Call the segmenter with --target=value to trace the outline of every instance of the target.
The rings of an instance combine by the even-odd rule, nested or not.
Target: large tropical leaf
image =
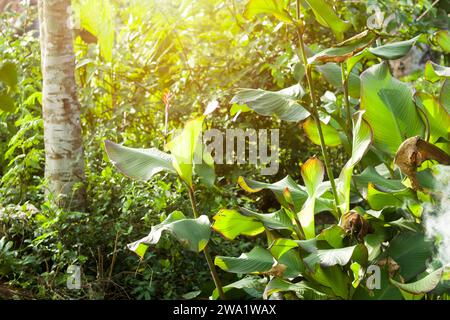
[[[337,89],[342,90],[342,75],[340,66],[334,63],[327,63],[327,64],[316,66],[316,68],[319,72],[323,74],[327,81]],[[356,98],[360,98],[360,77],[354,72],[350,72],[348,75],[348,92],[350,97]]]
[[[434,35],[434,39],[444,52],[449,53],[450,53],[450,31],[448,30],[438,30]]]
[[[298,214],[298,220],[299,220],[305,235],[306,239],[310,239],[315,237],[315,225],[314,221],[315,207],[316,198],[321,196],[319,189],[324,177],[325,171],[323,163],[319,159],[315,158],[311,158],[302,165],[301,170],[301,174],[307,190],[308,197],[302,209]]]
[[[214,223],[212,227],[213,229],[221,234],[228,239],[233,240],[239,235],[252,236],[258,235],[264,231],[264,226],[257,218],[242,215],[235,210],[222,209],[213,217]]]
[[[120,172],[129,177],[136,180],[148,180],[154,175],[162,171],[166,171],[175,173],[175,170],[172,164],[172,156],[163,152],[162,152],[155,148],[147,149],[138,149],[125,147],[114,143],[110,141],[105,141],[105,148],[109,158],[113,164]]]
[[[450,68],[448,67],[441,66],[431,61],[428,61],[425,66],[425,70],[424,73],[425,79],[433,83],[440,80],[442,77],[449,78],[450,76]]]
[[[214,263],[220,268],[225,271],[232,273],[246,274],[247,273],[265,273],[269,272],[276,261],[275,260],[269,251],[261,247],[256,247],[249,252],[241,254],[239,257],[216,256]]]
[[[354,168],[361,160],[371,145],[373,138],[373,133],[371,128],[367,122],[363,118],[364,111],[359,111],[353,115],[353,130],[352,153],[351,157],[342,170],[338,179],[337,188],[340,208],[343,213],[347,213],[350,208],[350,198],[351,180]]]
[[[447,78],[442,86],[440,94],[439,100],[441,104],[446,110],[450,115],[450,78]]]
[[[438,285],[442,278],[444,268],[441,268],[429,274],[423,278],[415,282],[406,284],[398,282],[390,278],[391,283],[397,287],[409,293],[417,295],[427,293],[433,290]]]
[[[381,150],[395,155],[395,153],[402,142],[406,139],[413,136],[423,135],[425,127],[417,111],[413,101],[412,89],[407,85],[391,76],[387,63],[384,62],[373,66],[365,71],[361,75],[361,109],[366,110],[364,117],[372,128],[374,135],[374,145]]]
[[[450,115],[439,102],[436,98],[429,94],[420,92],[415,94],[416,102],[422,109],[425,113],[430,127],[430,142],[435,143],[441,138],[448,140],[450,139]],[[442,145],[438,145],[442,150],[449,152],[447,143]]]
[[[420,35],[409,40],[397,42],[390,43],[376,47],[367,49],[369,52],[376,56],[386,60],[393,60],[401,58],[408,54],[411,49],[415,44],[418,41],[424,36]]]
[[[368,256],[367,249],[364,245],[360,244],[354,246],[342,248],[334,249],[317,250],[304,259],[304,262],[312,269],[314,269],[316,265],[320,264],[320,266],[324,267],[328,267],[338,265],[344,266],[348,264],[352,258],[362,265],[367,263],[367,258]]]
[[[326,123],[321,122],[322,133],[324,138],[325,144],[328,146],[333,147],[341,145],[341,141],[339,133],[334,127],[329,124],[324,124]],[[321,143],[316,122],[310,116],[303,124],[303,128],[307,136],[313,143],[317,145],[321,145]]]
[[[228,299],[235,299],[232,291],[235,290],[243,291],[247,295],[254,299],[259,299],[262,297],[267,281],[266,279],[262,279],[258,276],[251,275],[243,278],[235,282],[229,284],[225,286],[223,286],[223,290],[226,294]],[[212,294],[212,298],[216,301],[219,297],[218,291],[219,290],[215,289]],[[241,297],[241,295],[237,297]]]
[[[297,102],[305,93],[302,87],[298,84],[291,87],[275,92],[268,91],[260,89],[242,89],[235,95],[231,101],[231,103],[245,104],[251,109],[264,116],[269,116],[276,115],[282,120],[296,122],[306,119],[311,114]]]
[[[367,191],[367,200],[370,206],[374,210],[381,210],[388,207],[402,207],[409,202],[415,201],[415,195],[413,191],[409,188],[405,188],[402,190],[393,192],[391,191],[386,192],[378,189],[373,183],[369,183]]]
[[[288,230],[293,231],[293,225],[290,217],[286,214],[285,209],[281,209],[272,213],[258,213],[248,209],[244,208],[240,208],[240,212],[244,215],[248,217],[254,217],[264,225],[267,229],[278,230]]]
[[[289,282],[278,278],[273,278],[268,284],[265,289],[263,298],[266,299],[275,293],[280,292],[294,292],[297,297],[301,299],[310,300],[324,300],[328,298],[327,294],[322,291],[327,291],[325,290],[321,291],[319,287],[305,281],[294,283]]]
[[[184,214],[178,211],[176,211],[169,215],[161,224],[153,226],[150,233],[145,237],[135,242],[128,245],[129,249],[135,252],[140,256],[143,257],[148,246],[149,245],[154,245],[158,243],[163,232],[166,231],[172,234],[180,241],[183,246],[192,251],[199,252],[203,250],[209,241],[211,231],[209,218],[205,215],[203,215],[196,219],[187,219]]]
[[[351,25],[349,22],[341,20],[330,5],[324,0],[304,0],[310,6],[313,11],[317,21],[323,26],[331,28],[334,33],[340,42],[343,38],[343,33],[349,29]]]
[[[188,121],[182,131],[174,136],[171,141],[167,145],[167,147],[170,151],[173,157],[173,166],[181,178],[190,186],[192,186],[193,180],[192,180],[194,164],[197,163],[201,163],[203,159],[203,155],[199,150],[199,145],[203,145],[200,139],[204,117],[198,117],[198,118]]]
[[[400,267],[399,271],[402,277],[407,281],[413,280],[416,276],[425,271],[427,260],[431,258],[433,249],[432,242],[427,240],[424,234],[415,232],[402,232],[391,241],[387,250],[383,253],[383,257],[387,258],[388,257],[392,258]]]

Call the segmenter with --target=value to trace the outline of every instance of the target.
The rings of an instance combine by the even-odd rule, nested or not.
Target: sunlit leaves
[[[360,162],[372,143],[373,137],[373,133],[371,128],[367,122],[363,118],[364,111],[359,111],[353,115],[353,130],[352,153],[351,157],[342,170],[338,180],[337,186],[338,196],[340,202],[339,205],[343,213],[346,213],[350,208],[350,195],[351,179],[354,167]]]
[[[443,77],[450,78],[450,68],[448,67],[441,66],[431,61],[428,61],[425,66],[425,70],[424,73],[425,79],[431,82],[435,82],[440,80]]]
[[[315,158],[311,158],[301,166],[301,174],[307,190],[308,198],[305,203],[302,209],[298,214],[298,218],[304,232],[306,239],[310,239],[315,237],[315,227],[314,220],[315,206],[316,198],[321,195],[319,189],[320,185],[323,180],[325,171],[323,164],[319,159]]]
[[[231,210],[223,209],[213,217],[214,223],[212,228],[221,234],[228,239],[233,240],[239,235],[252,236],[258,235],[264,231],[264,225],[256,219],[252,217],[242,215],[235,210]]]
[[[93,1],[83,0],[79,0],[73,3],[73,6],[79,16],[81,27],[88,31],[98,39],[101,55],[107,62],[112,60],[115,37],[115,12],[113,4],[108,0],[99,0]]]
[[[278,19],[284,22],[288,23],[293,22],[288,13],[283,6],[286,4],[286,1],[278,0],[249,0],[246,6],[244,13],[244,17],[250,20],[255,18],[256,16],[260,14],[273,15]]]
[[[444,52],[449,53],[450,51],[450,31],[448,30],[439,30],[441,31],[437,31],[434,35],[434,40],[441,48]]]
[[[194,252],[199,252],[203,250],[209,241],[211,231],[210,228],[210,223],[207,216],[203,215],[196,219],[187,219],[184,214],[178,211],[176,211],[171,214],[160,224],[153,226],[148,236],[128,245],[128,248],[143,257],[148,246],[157,244],[159,241],[163,232],[166,231],[174,235],[177,240],[181,242],[182,246]]]
[[[304,259],[304,261],[312,270],[318,263],[323,267],[329,267],[333,266],[338,265],[344,266],[348,264],[352,258],[356,261],[360,262],[364,264],[367,263],[367,255],[368,257],[367,249],[364,245],[360,244],[354,246],[342,248],[334,249],[317,250]]]
[[[272,116],[274,115],[278,117],[282,120],[293,122],[297,122],[305,119],[309,116],[309,112],[297,102],[305,94],[303,88],[298,85],[294,85],[294,86],[275,92],[258,89],[240,89],[230,102],[233,103],[246,104],[251,109],[255,111],[255,112],[264,116]]]
[[[117,168],[120,172],[129,177],[136,180],[148,180],[154,175],[162,171],[175,172],[175,170],[172,164],[172,156],[169,155],[154,148],[150,149],[137,149],[125,147],[114,143],[110,141],[106,141],[105,144],[106,151],[111,161]]]
[[[386,62],[372,66],[361,74],[361,109],[366,110],[364,117],[372,128],[374,135],[374,145],[381,150],[394,154],[402,142],[407,138],[418,135],[422,135],[425,127],[417,111],[413,101],[412,89],[406,84],[392,77]]]
[[[332,147],[336,146],[341,145],[341,141],[339,133],[334,127],[329,124],[321,123],[321,126],[324,139],[326,145]],[[318,129],[314,120],[310,116],[303,124],[303,128],[307,136],[314,144],[319,145],[321,144],[320,139],[318,132]]]
[[[351,25],[349,22],[341,20],[330,5],[324,0],[304,0],[310,6],[313,11],[317,21],[323,26],[331,28],[334,33],[340,42],[343,38],[343,33],[349,29]]]
[[[192,182],[194,160],[201,162],[202,157],[197,154],[198,150],[198,145],[202,144],[199,138],[202,131],[203,117],[197,118],[187,122],[182,132],[176,135],[167,145],[168,151],[169,149],[173,157],[172,163],[178,174],[189,186],[192,186],[193,180]],[[195,158],[196,154],[199,159]]]
[[[280,292],[293,292],[297,297],[301,299],[314,300],[324,300],[328,298],[328,295],[316,288],[311,284],[304,281],[293,283],[277,278],[273,278],[266,287],[264,294],[264,298],[266,299],[275,293]]]

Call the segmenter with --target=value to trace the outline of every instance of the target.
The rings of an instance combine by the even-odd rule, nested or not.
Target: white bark
[[[70,0],[39,0],[40,37],[42,56],[43,90],[43,106],[44,134],[46,161],[45,175],[48,182],[49,190],[59,205],[74,208],[84,207],[84,187],[74,191],[74,185],[84,182],[84,161],[82,143],[82,135],[80,119],[80,106],[77,99],[75,78],[74,74],[75,62],[72,31],[69,27],[69,13]]]

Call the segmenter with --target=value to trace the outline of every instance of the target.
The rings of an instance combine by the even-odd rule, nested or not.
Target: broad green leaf
[[[428,61],[425,66],[425,70],[424,73],[425,79],[433,83],[440,80],[442,77],[449,78],[450,78],[450,68],[448,67],[441,66],[431,61]]]
[[[342,248],[344,245],[344,239],[346,236],[346,234],[342,227],[341,227],[337,225],[334,225],[330,227],[321,231],[321,233],[315,238],[318,240],[324,240],[331,246],[336,249],[338,248]]]
[[[372,143],[373,137],[373,133],[371,128],[367,122],[363,118],[364,111],[358,111],[353,116],[353,130],[352,153],[351,157],[345,165],[340,174],[337,184],[337,189],[339,200],[339,205],[343,213],[347,213],[350,208],[350,198],[351,180],[354,168],[361,160],[369,148]]]
[[[203,161],[194,156],[199,155],[198,146],[202,144],[200,140],[204,116],[188,121],[181,133],[177,134],[167,145],[168,150],[171,152],[173,159],[172,164],[181,178],[191,187],[193,183],[192,179],[194,163]]]
[[[355,55],[372,43],[375,38],[375,34],[369,31],[371,30],[367,30],[333,47],[324,50],[316,54],[312,57],[308,59],[308,64],[311,64],[319,62],[323,63],[330,62],[341,63],[347,60]]]
[[[278,230],[288,230],[292,231],[293,227],[291,219],[286,213],[284,209],[281,209],[275,212],[271,213],[263,213],[263,214],[255,212],[245,208],[240,208],[240,212],[244,215],[248,217],[254,217],[264,225],[267,229]]]
[[[302,274],[305,270],[304,265],[300,257],[298,250],[297,251],[298,245],[294,240],[290,239],[278,238],[270,245],[269,249],[274,258],[278,261],[279,264],[286,266],[286,269],[283,274],[283,278],[294,278]]]
[[[115,38],[115,13],[114,6],[110,0],[98,0],[94,1],[86,0],[78,0],[73,3],[73,8],[77,13],[81,23],[81,27],[86,30],[97,38],[102,57],[107,61],[112,61],[112,57]]]
[[[376,171],[374,167],[370,166],[366,168],[361,174],[353,176],[359,190],[360,189],[367,190],[369,183],[376,187],[377,190],[388,192],[395,192],[404,191],[405,187],[400,180],[387,179],[381,175]]]
[[[11,88],[15,88],[18,83],[18,76],[16,64],[12,62],[7,61],[0,65],[0,82],[2,82],[10,87]]]
[[[432,95],[425,93],[421,92],[415,94],[416,102],[417,104],[422,107],[427,117],[430,127],[430,142],[436,143],[440,137],[447,139],[450,139],[450,115]]]
[[[427,260],[431,258],[433,251],[433,245],[431,241],[426,240],[425,235],[421,233],[413,232],[402,232],[391,241],[387,250],[383,253],[383,257],[391,257],[400,267],[399,271],[402,277],[407,281],[413,280],[416,276],[425,271],[427,266],[426,264]]]
[[[316,197],[320,196],[317,192],[322,182],[324,177],[325,171],[323,164],[319,159],[315,158],[311,158],[303,164],[301,168],[301,174],[308,194],[308,198],[305,203],[302,209],[298,214],[298,218],[304,232],[306,239],[310,239],[315,237],[315,225],[314,221],[315,207]]]
[[[317,250],[309,255],[304,259],[305,264],[309,265],[309,268],[314,269],[317,264],[323,267],[328,267],[338,265],[344,266],[348,264],[352,259],[364,266],[367,262],[368,254],[367,249],[364,245],[360,244],[354,246],[342,248],[334,249]]]
[[[364,118],[373,129],[374,139],[374,145],[382,151],[395,154],[401,143],[406,139],[413,136],[422,136],[425,127],[417,111],[413,101],[412,89],[406,84],[392,77],[390,73],[387,63],[384,62],[373,66],[365,71],[361,75],[361,109],[366,111],[364,114]]]
[[[297,102],[305,93],[302,87],[298,84],[291,87],[275,92],[258,89],[242,89],[235,95],[231,101],[231,103],[245,104],[257,113],[264,116],[271,116],[275,115],[284,121],[297,122],[301,121],[307,118],[311,114]]]
[[[244,13],[244,17],[250,20],[254,19],[257,15],[262,14],[273,15],[278,19],[282,21],[288,23],[293,22],[288,13],[284,8],[285,1],[275,0],[249,0],[246,6]]]
[[[402,207],[409,201],[413,201],[415,198],[414,192],[409,188],[404,188],[403,190],[394,192],[386,192],[379,190],[370,182],[368,186],[367,196],[367,200],[370,206],[374,210],[381,210],[387,207]]]
[[[441,31],[437,31],[434,35],[434,40],[437,42],[444,52],[449,53],[450,51],[450,31],[448,30],[439,30]]]
[[[278,278],[273,278],[268,284],[265,289],[263,298],[266,299],[275,293],[280,292],[286,292],[291,291],[295,293],[298,298],[308,300],[324,300],[328,298],[328,295],[320,290],[319,286],[314,286],[314,285],[305,281],[294,283],[289,282]]]
[[[241,254],[239,257],[216,256],[214,263],[220,268],[225,271],[232,273],[246,274],[247,273],[265,273],[269,272],[276,261],[275,260],[269,251],[261,247],[256,247],[249,252]]]
[[[287,176],[285,178],[272,184],[270,183],[260,182],[242,177],[238,177],[238,183],[245,191],[253,193],[258,192],[264,189],[268,189],[272,191],[280,204],[286,208],[290,208],[291,205],[285,195],[287,194],[285,192],[288,188],[293,204],[294,210],[297,212],[301,210],[303,205],[308,197],[305,187],[298,185],[291,177]],[[321,197],[316,200],[315,213],[323,211],[329,211],[334,209],[332,199],[325,199]]]
[[[322,131],[326,145],[332,147],[338,146],[342,144],[339,133],[332,125],[326,124],[322,122],[321,125]],[[303,128],[307,136],[313,143],[317,145],[321,145],[317,127],[315,122],[310,116],[303,124]]]
[[[390,278],[391,283],[397,287],[409,293],[417,295],[418,294],[422,294],[427,293],[433,290],[438,285],[442,278],[444,268],[440,268],[421,279],[415,282],[406,284],[398,282]]]
[[[0,109],[4,111],[5,112],[11,112],[15,111],[16,107],[14,100],[9,96],[10,95],[0,93]]]
[[[373,48],[369,48],[368,51],[374,55],[380,58],[387,60],[393,60],[401,58],[408,54],[411,49],[415,44],[418,41],[424,36],[420,35],[409,40],[397,42],[390,43]]]
[[[349,22],[341,20],[330,5],[324,0],[305,0],[306,3],[311,7],[318,22],[323,26],[331,28],[335,35],[340,42],[343,38],[343,33],[349,29],[351,25]]]
[[[264,226],[258,219],[251,217],[242,215],[235,210],[222,209],[213,217],[214,223],[212,227],[213,229],[221,234],[226,238],[230,240],[235,239],[238,235],[253,236],[258,235],[264,231]]]
[[[349,289],[351,285],[350,277],[345,273],[339,265],[335,265],[330,267],[320,267],[318,264],[312,274],[313,279],[318,282],[318,283],[331,289],[335,296],[339,297],[343,299],[348,299],[349,293]]]
[[[129,249],[137,253],[142,257],[146,248],[141,245],[154,245],[158,243],[163,232],[166,231],[174,235],[181,244],[188,249],[195,252],[199,252],[203,250],[209,241],[211,232],[209,219],[205,214],[196,219],[187,219],[184,214],[178,211],[175,211],[166,218],[161,224],[153,226],[148,236],[128,245]]]
[[[300,247],[299,246],[296,241],[292,240],[293,239],[278,238],[271,244],[269,248],[271,252],[275,259],[279,259],[286,253],[292,249],[296,248]]]
[[[446,110],[450,115],[450,78],[447,78],[444,82],[444,83],[441,89],[440,94],[439,100],[441,104]]]
[[[326,63],[328,64],[320,65],[316,66],[316,68],[319,72],[323,74],[327,81],[337,89],[342,90],[342,75],[340,66],[336,64],[332,63]],[[355,73],[350,71],[348,83],[349,95],[350,96],[356,99],[360,97],[360,86],[361,88],[360,77]]]
[[[197,143],[197,149],[196,154],[194,158],[194,165],[193,170],[195,174],[199,177],[201,183],[205,184],[205,185],[210,187],[214,185],[215,180],[216,176],[214,168],[214,160],[211,155],[211,154],[207,152],[205,148],[203,143]],[[201,161],[195,161],[195,159],[201,159]],[[201,152],[203,152],[203,156],[200,157]]]
[[[120,172],[129,177],[136,180],[148,180],[154,175],[162,171],[166,171],[175,173],[175,170],[172,164],[172,157],[169,155],[154,148],[150,149],[138,149],[125,147],[114,143],[110,141],[105,141],[105,148],[109,158],[113,164]]]
[[[230,115],[233,116],[234,116],[239,113],[243,113],[251,111],[251,109],[246,105],[242,105],[235,103],[235,105],[234,103],[230,109]]]
[[[229,298],[230,294],[229,292],[235,289],[241,290],[251,297],[255,299],[261,298],[263,294],[267,280],[261,278],[257,276],[246,276],[246,277],[225,286],[223,288],[224,293],[228,293],[226,298]],[[219,297],[218,291],[216,288],[212,294],[212,298],[216,301]]]

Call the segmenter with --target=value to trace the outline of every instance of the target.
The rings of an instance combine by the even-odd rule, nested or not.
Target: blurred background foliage
[[[74,10],[79,18],[75,40],[79,97],[82,107],[82,120],[87,173],[88,212],[70,212],[54,207],[45,200],[43,129],[41,114],[41,91],[40,52],[36,26],[36,8],[31,1],[22,1],[0,12],[0,62],[11,61],[19,67],[19,84],[12,92],[15,103],[13,112],[0,112],[0,236],[5,243],[0,249],[0,297],[43,298],[170,299],[174,298],[207,297],[213,288],[205,263],[187,251],[179,251],[175,242],[167,237],[141,261],[125,248],[127,244],[147,233],[151,226],[158,223],[175,210],[189,212],[188,196],[176,178],[157,177],[146,183],[134,182],[112,169],[103,148],[103,141],[107,139],[131,146],[162,148],[165,140],[163,95],[170,92],[169,130],[182,127],[186,120],[202,113],[210,102],[217,101],[219,106],[206,120],[207,126],[221,130],[228,128],[280,128],[281,165],[278,175],[269,179],[274,182],[288,174],[300,181],[299,163],[320,152],[319,147],[307,142],[302,130],[297,124],[287,124],[251,113],[231,114],[229,101],[236,88],[262,88],[275,91],[294,84],[303,71],[299,63],[296,41],[285,25],[275,20],[245,21],[242,15],[246,0],[110,0],[88,1],[74,1]],[[355,34],[365,26],[375,7],[385,16],[395,15],[385,30],[407,40],[419,33],[429,33],[439,28],[448,29],[448,0],[433,6],[430,0],[349,1],[332,1],[340,15],[354,26]],[[198,200],[202,212],[211,216],[221,208],[240,205],[266,212],[277,205],[273,196],[263,192],[250,197],[237,189],[236,180],[239,175],[262,180],[268,177],[258,177],[258,170],[249,166],[218,165],[217,170],[219,188],[198,190]],[[333,33],[317,26],[313,16],[306,15],[306,40],[311,54],[334,44]],[[239,240],[222,245],[223,239],[215,235],[211,248],[213,254],[234,255],[248,250],[249,244]],[[73,264],[82,266],[82,291],[66,290],[67,267]],[[331,149],[333,167],[337,175],[344,162],[344,152],[338,147]],[[335,90],[317,75],[313,75],[318,91]],[[232,274],[220,273],[225,282],[231,282]],[[433,56],[433,48],[426,48],[424,53]],[[422,19],[416,18],[429,9]]]

